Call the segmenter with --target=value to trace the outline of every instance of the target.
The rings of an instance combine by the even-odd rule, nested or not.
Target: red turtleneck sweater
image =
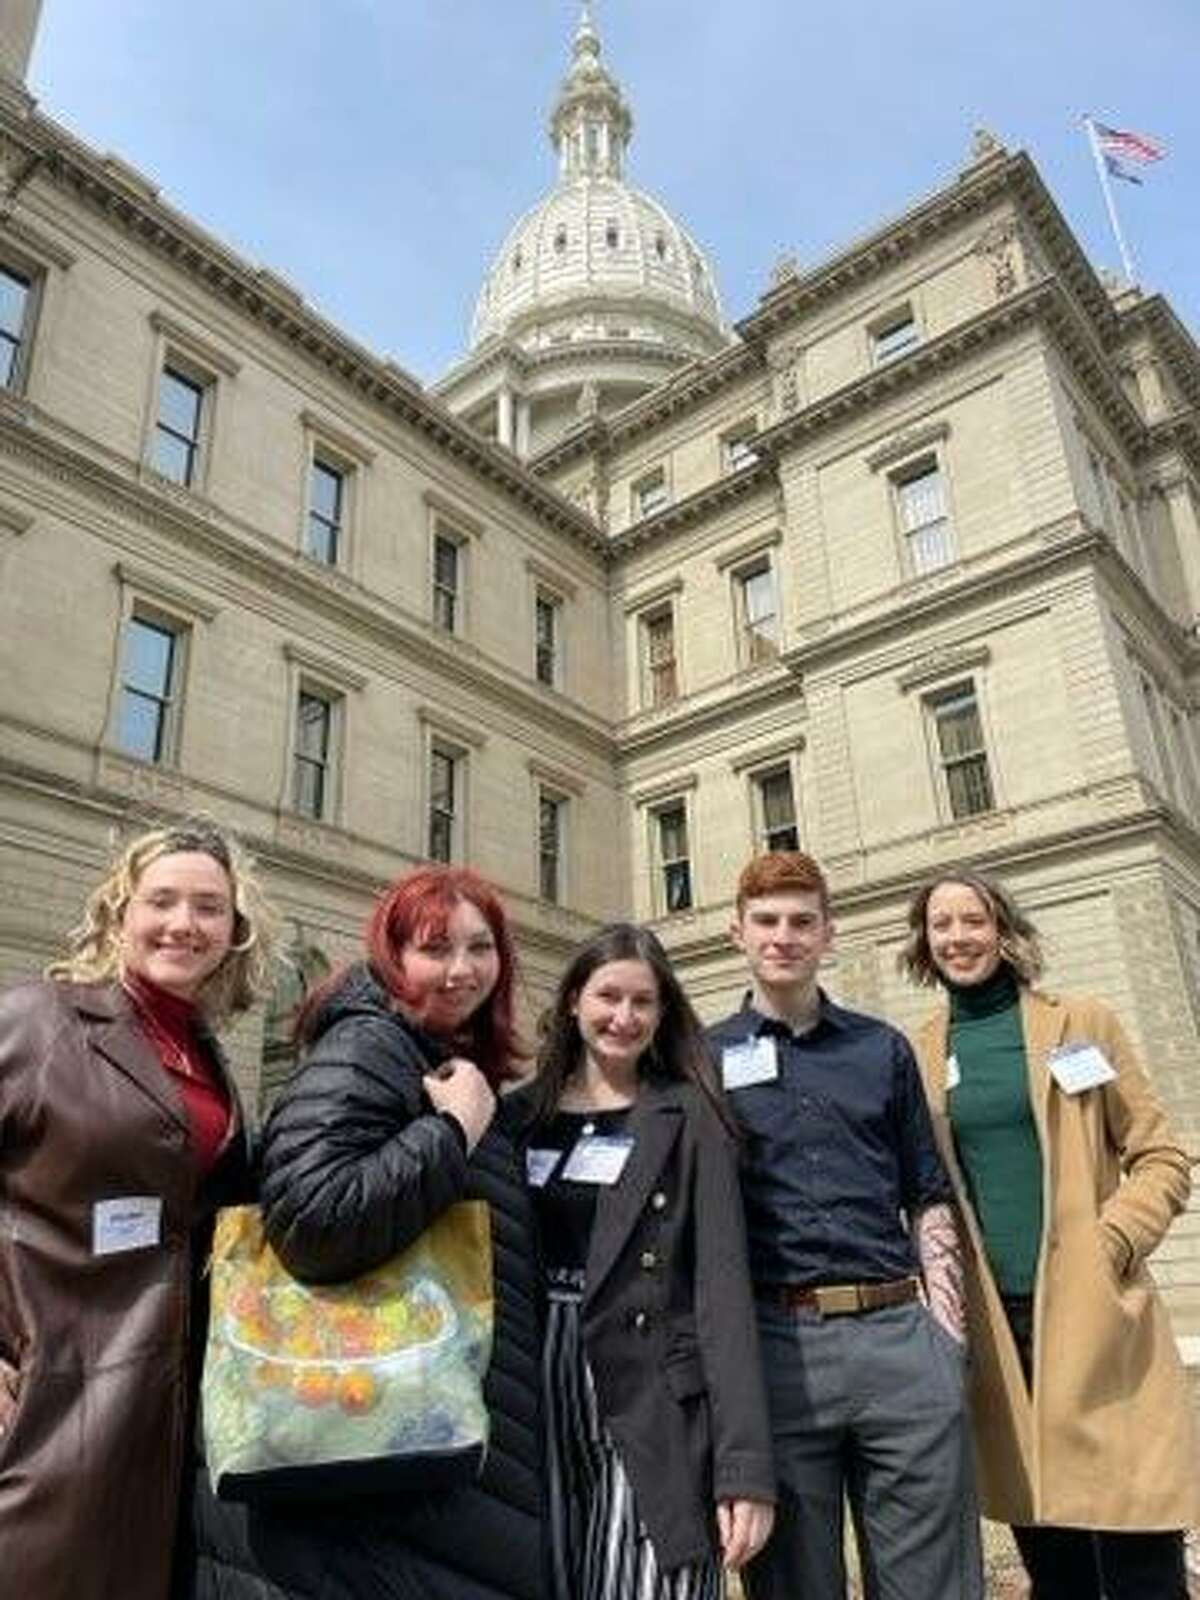
[[[195,1004],[158,986],[140,974],[125,973],[123,981],[145,1035],[181,1096],[190,1126],[193,1154],[201,1181],[212,1170],[228,1136],[231,1120],[230,1097],[217,1071],[216,1066],[197,1029],[199,1014]]]

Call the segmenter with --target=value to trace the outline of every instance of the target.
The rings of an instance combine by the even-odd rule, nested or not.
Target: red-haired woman
[[[363,1274],[402,1250],[455,1200],[482,1197],[491,1209],[496,1298],[493,1353],[485,1384],[492,1429],[480,1482],[467,1488],[287,1511],[208,1506],[218,1536],[202,1537],[198,1594],[228,1597],[278,1595],[348,1599],[420,1596],[425,1600],[541,1600],[543,1581],[537,1290],[528,1199],[496,1092],[518,1054],[513,1018],[514,955],[504,912],[491,886],[468,870],[429,866],[396,882],[381,900],[366,930],[366,960],[334,976],[312,996],[300,1018],[301,1066],[280,1094],[263,1134],[262,1201],[268,1237],[289,1269],[308,1282],[338,1282]]]

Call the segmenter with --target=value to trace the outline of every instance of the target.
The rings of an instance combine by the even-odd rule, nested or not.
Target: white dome
[[[511,231],[482,284],[472,328],[473,350],[495,339],[508,339],[530,350],[575,341],[626,339],[663,345],[685,357],[719,350],[728,340],[711,268],[694,240],[657,201],[625,183],[622,163],[632,128],[632,116],[614,79],[600,62],[600,44],[587,5],[574,42],[574,60],[551,116],[551,137],[559,156],[560,181]]]

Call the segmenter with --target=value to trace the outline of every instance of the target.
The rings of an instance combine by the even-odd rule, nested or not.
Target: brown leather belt
[[[790,1310],[806,1309],[815,1310],[822,1316],[851,1315],[912,1302],[920,1297],[920,1284],[916,1276],[890,1282],[809,1286],[786,1284],[755,1284],[756,1298]]]

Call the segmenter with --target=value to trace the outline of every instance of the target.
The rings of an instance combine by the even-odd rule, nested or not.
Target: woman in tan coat
[[[267,975],[267,924],[252,878],[231,840],[202,819],[155,830],[132,841],[90,898],[84,922],[71,938],[69,956],[44,979],[14,986],[0,997],[0,1591],[32,1600],[164,1600],[169,1588],[194,1389],[190,1341],[198,1320],[192,1292],[204,1254],[203,1222],[224,1199],[241,1198],[250,1180],[247,1141],[232,1084],[210,1028],[251,1004]]]
[[[917,983],[944,988],[949,1002],[927,1021],[915,1041],[937,1136],[964,1218],[972,1404],[982,1510],[1011,1524],[1037,1600],[1187,1600],[1181,1532],[1199,1516],[1194,1428],[1188,1391],[1170,1327],[1145,1263],[1190,1195],[1190,1163],[1114,1014],[1098,1000],[1054,996],[1031,987],[1042,969],[1036,931],[998,884],[972,872],[954,872],[924,885],[912,901],[902,966]]]

